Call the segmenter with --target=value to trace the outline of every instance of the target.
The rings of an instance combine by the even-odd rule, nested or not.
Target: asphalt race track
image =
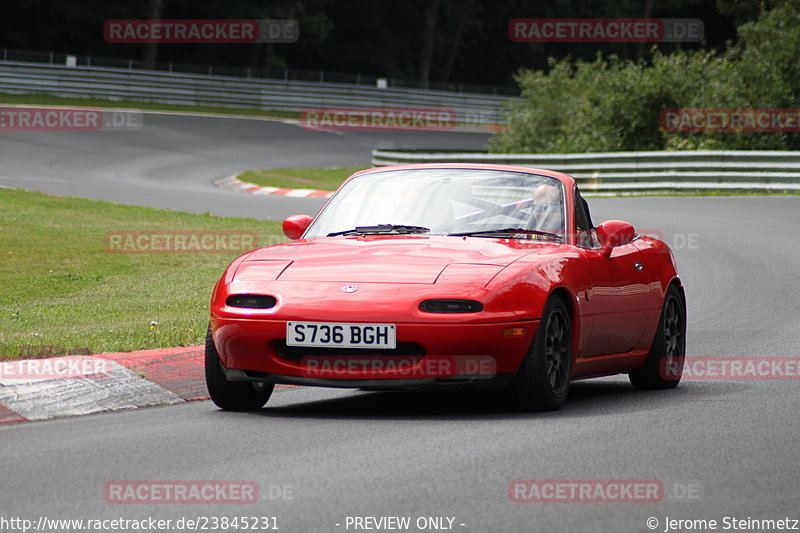
[[[130,131],[50,132],[24,132],[0,131],[0,185],[129,204],[230,216],[282,219],[294,213],[315,213],[325,201],[290,198],[256,198],[238,193],[221,191],[212,184],[213,180],[250,169],[292,167],[310,167],[370,165],[372,149],[378,147],[404,147],[481,149],[485,144],[488,134],[449,132],[332,132],[314,131],[274,120],[186,116],[146,113],[142,118],[142,129]]]
[[[623,376],[575,383],[564,409],[550,414],[509,414],[484,393],[381,393],[303,388],[278,389],[264,410],[251,414],[223,413],[207,402],[43,422],[0,425],[0,507],[5,514],[29,518],[170,518],[208,516],[276,516],[281,532],[345,531],[346,516],[455,516],[454,530],[476,532],[620,532],[665,531],[664,519],[800,518],[799,380],[686,380],[675,391],[637,392]],[[209,181],[247,168],[367,164],[374,144],[479,147],[487,137],[473,134],[336,134],[312,132],[277,122],[147,115],[144,137],[117,131],[106,135],[1,133],[0,138],[0,185],[177,209],[279,218],[290,211],[315,211],[319,200],[255,197],[216,190]],[[694,358],[713,356],[797,356],[800,250],[797,246],[798,198],[675,198],[590,198],[595,224],[610,218],[628,219],[639,231],[660,232],[674,248],[689,306],[688,356]],[[112,480],[249,480],[261,486],[262,502],[249,505],[123,505],[106,503],[102,487]],[[666,487],[662,501],[654,503],[516,503],[509,500],[509,483],[516,479],[657,479]],[[270,498],[269,486],[290,486],[291,496]],[[658,527],[648,529],[649,517],[658,519]]]

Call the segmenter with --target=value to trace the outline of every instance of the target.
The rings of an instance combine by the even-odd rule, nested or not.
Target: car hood
[[[413,235],[405,236],[368,235],[364,236],[344,236],[294,241],[253,251],[238,268],[234,277],[234,281],[314,281],[442,284],[447,283],[487,283],[504,268],[522,257],[554,245],[549,243],[508,239],[470,238]]]

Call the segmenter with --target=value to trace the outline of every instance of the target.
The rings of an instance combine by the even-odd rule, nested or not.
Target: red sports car
[[[398,389],[461,387],[500,387],[514,409],[553,410],[564,404],[571,380],[626,372],[636,388],[668,388],[676,386],[682,374],[685,351],[686,310],[684,293],[670,248],[662,241],[637,234],[629,223],[613,219],[594,228],[587,205],[571,176],[553,171],[504,165],[429,164],[375,168],[353,174],[314,218],[299,214],[285,219],[282,229],[292,241],[251,251],[232,262],[215,287],[210,306],[211,319],[206,344],[206,379],[212,401],[226,410],[257,410],[267,402],[275,384]]]

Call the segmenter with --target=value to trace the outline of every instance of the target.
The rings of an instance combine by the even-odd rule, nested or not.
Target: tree
[[[433,59],[434,48],[436,32],[436,22],[439,6],[442,0],[425,0],[422,12],[423,16],[422,20],[423,36],[421,48],[419,56],[418,73],[418,80],[423,87],[427,87],[429,82],[431,66]]]
[[[153,69],[155,66],[157,56],[158,42],[151,43],[144,43],[143,47],[142,62],[143,69]],[[148,19],[151,21],[156,21],[161,20],[163,12],[165,0],[149,0]]]
[[[795,150],[800,148],[800,133],[776,131],[711,131],[685,132],[667,131],[660,122],[661,112],[670,109],[800,109],[800,15],[794,1],[786,2],[739,27],[740,40],[726,51],[718,53],[703,50],[666,53],[654,51],[650,65],[601,54],[592,62],[551,59],[548,73],[525,68],[517,76],[524,100],[513,105],[506,129],[491,140],[491,150],[498,152],[576,152],[681,149],[758,149]]]

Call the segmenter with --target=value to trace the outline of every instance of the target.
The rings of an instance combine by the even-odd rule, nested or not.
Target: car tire
[[[210,326],[207,333],[205,348],[205,373],[207,388],[212,401],[219,407],[225,410],[238,411],[249,411],[261,409],[268,401],[274,388],[274,384],[267,384],[230,381],[226,379],[213,339]]]
[[[638,370],[629,372],[629,378],[631,383],[635,388],[648,390],[673,388],[677,386],[682,376],[685,358],[686,310],[684,298],[680,290],[675,285],[671,285],[666,292],[657,330],[644,367]]]
[[[559,409],[564,403],[568,395],[572,357],[572,336],[570,315],[563,300],[558,297],[551,297],[546,304],[542,317],[530,348],[518,369],[507,391],[507,396],[511,407],[516,410],[531,411],[551,411]]]

